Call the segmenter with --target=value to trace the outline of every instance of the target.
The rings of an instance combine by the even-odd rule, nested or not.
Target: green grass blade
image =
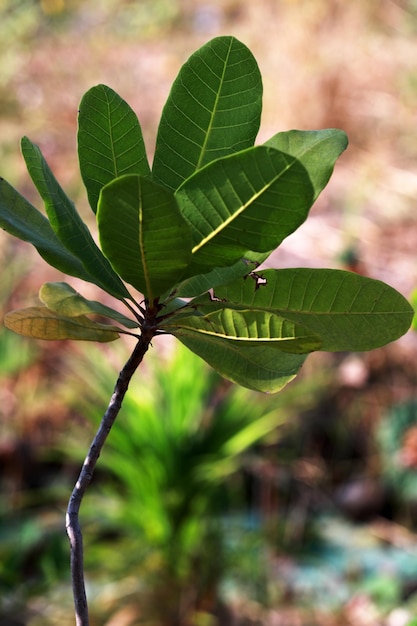
[[[179,210],[174,195],[169,191],[147,178],[134,175],[127,175],[115,180],[103,188],[97,213],[100,241],[104,253],[122,277],[147,297],[151,302],[180,280],[191,258],[191,235],[188,225]]]
[[[204,165],[218,158],[237,152],[253,145],[259,128],[262,103],[262,80],[256,61],[249,49],[233,37],[223,36],[212,40],[194,53],[183,66],[175,80],[163,111],[158,132],[153,168],[154,179],[172,190],[176,190],[183,181]]]
[[[45,307],[30,307],[28,308],[12,311],[6,314],[4,318],[4,323],[7,328],[19,334],[29,337],[46,340],[62,340],[66,339],[105,342],[113,341],[119,338],[119,330],[117,327],[101,324],[83,316],[72,318],[61,316]]]
[[[290,234],[304,222],[313,201],[313,189],[307,172],[297,159],[270,148],[259,146],[216,161],[208,165],[187,180],[175,194],[181,210],[192,230],[193,242],[193,258],[186,276],[206,273],[216,267],[230,266],[244,256],[247,250],[263,253],[272,251]]]
[[[22,140],[22,151],[29,173],[45,204],[45,208],[49,218],[51,225],[57,236],[64,245],[74,256],[78,257],[96,284],[115,297],[121,299],[130,296],[124,285],[113,269],[110,264],[96,244],[89,230],[79,215],[73,203],[67,196],[57,181],[38,147],[25,136]]]
[[[341,270],[297,268],[296,269],[266,270],[261,273],[264,284],[259,285],[254,281],[239,280],[215,290],[216,296],[230,305],[260,309],[271,311],[307,328],[322,339],[322,351],[359,351],[377,348],[397,339],[407,331],[412,321],[413,309],[404,297],[394,289],[383,282]]]
[[[79,161],[82,178],[86,188],[91,207],[96,214],[99,196],[101,188],[112,180],[120,176],[131,173],[146,176],[150,171],[141,129],[137,116],[131,108],[115,91],[104,85],[97,85],[89,90],[83,97],[80,104],[78,123],[78,149]]]
[[[53,230],[47,218],[43,215],[5,180],[0,178],[0,227],[13,236],[32,244],[37,250],[41,257],[49,264],[64,273],[91,282],[96,282],[84,267],[78,258],[69,252],[60,241]]]

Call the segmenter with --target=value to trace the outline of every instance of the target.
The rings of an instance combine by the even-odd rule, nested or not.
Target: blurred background
[[[82,508],[88,591],[93,626],[133,626],[144,624],[179,626],[335,626],[411,626],[417,624],[417,338],[413,330],[395,344],[368,354],[311,355],[299,377],[278,396],[257,395],[224,382],[188,351],[160,338],[136,376]],[[83,93],[100,82],[115,89],[135,109],[141,122],[150,160],[162,107],[180,66],[197,48],[216,35],[232,34],[246,44],[256,56],[264,81],[264,107],[259,142],[281,130],[335,127],[345,129],[351,142],[306,223],[267,261],[270,266],[321,266],[350,269],[387,282],[411,299],[417,284],[417,229],[415,216],[417,189],[417,2],[413,0],[211,0],[103,0],[0,0],[0,174],[40,208],[18,149],[22,134],[39,144],[55,174],[91,226],[91,215],[78,171],[76,149],[77,108]],[[64,520],[66,504],[88,444],[108,402],[118,371],[133,346],[122,342],[101,348],[80,344],[30,341],[0,328],[0,626],[66,626],[74,623]],[[40,260],[32,248],[0,233],[0,313],[35,302],[41,283],[62,278]],[[83,296],[101,297],[83,286]]]

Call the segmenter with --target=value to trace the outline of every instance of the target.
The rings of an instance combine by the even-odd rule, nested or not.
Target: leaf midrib
[[[223,64],[223,71],[221,77],[220,83],[217,92],[214,105],[207,130],[205,136],[204,141],[201,147],[200,156],[196,165],[196,170],[200,169],[202,166],[203,159],[205,155],[208,142],[213,125],[215,116],[217,112],[218,105],[220,100],[221,87],[223,86],[227,65],[231,52],[233,41],[231,38],[229,45],[228,51]]]
[[[194,246],[191,253],[194,254],[215,237],[238,217],[255,201],[293,166],[295,160],[292,160],[287,166],[272,179],[267,182],[261,189],[250,197],[250,199],[224,221],[207,236]]]
[[[115,178],[118,177],[118,171],[115,152],[114,146],[113,127],[114,126],[111,122],[111,114],[110,103],[108,95],[105,90],[105,96],[108,112],[109,133],[111,150],[113,163],[113,167]]]
[[[389,310],[385,311],[365,309],[363,311],[347,310],[342,311],[329,309],[325,310],[314,310],[295,308],[290,308],[283,306],[278,306],[270,304],[263,304],[246,302],[240,303],[230,300],[226,297],[222,296],[222,302],[226,304],[228,308],[234,309],[238,311],[249,308],[253,312],[258,312],[273,313],[283,317],[292,321],[294,316],[307,318],[310,317],[334,316],[336,317],[340,316],[344,317],[351,316],[398,315],[409,314],[409,311],[405,309],[395,310]],[[213,302],[213,308],[205,315],[210,315],[216,311],[216,304]]]
[[[138,242],[144,278],[146,286],[146,294],[144,294],[148,299],[151,304],[153,300],[152,288],[150,282],[149,270],[145,250],[144,239],[143,216],[144,209],[143,204],[142,189],[140,181],[138,179],[138,203],[139,207],[138,214]]]
[[[251,343],[276,343],[291,342],[304,341],[309,338],[304,336],[300,337],[251,337],[231,335],[221,332],[216,332],[216,330],[211,331],[207,329],[191,327],[179,324],[179,328],[188,331],[194,332],[200,335],[204,335],[226,339],[233,341]]]
[[[55,207],[52,199],[55,197],[63,209],[76,238],[80,238],[85,245],[85,249],[89,250],[94,257],[96,261],[104,272],[108,273],[109,269],[105,259],[100,250],[97,246],[88,228],[77,212],[71,211],[69,205],[73,204],[59,185],[55,191],[50,191],[47,185],[46,194],[43,198],[44,202],[50,206],[51,210],[55,211]],[[50,179],[52,186],[54,183],[54,179],[46,162],[42,158],[40,166],[37,166],[42,173],[44,177]],[[56,223],[59,232],[63,231],[63,226],[58,219]],[[70,250],[71,254],[75,254],[73,250]],[[49,193],[51,201],[47,198]],[[85,263],[81,261],[84,267]],[[59,233],[58,238],[60,239]]]

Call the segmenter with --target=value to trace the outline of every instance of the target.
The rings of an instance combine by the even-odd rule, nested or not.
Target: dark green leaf
[[[95,282],[93,278],[84,267],[80,261],[65,248],[53,231],[47,218],[43,215],[21,195],[6,181],[0,178],[0,227],[13,236],[32,244],[47,263],[64,273],[91,282]]]
[[[82,178],[86,187],[90,204],[94,212],[96,212],[100,191],[103,186],[120,176],[131,173],[146,176],[150,171],[141,129],[137,116],[131,108],[115,91],[104,85],[97,85],[89,90],[82,98],[79,111],[78,146],[79,161]]]
[[[22,335],[38,339],[51,340],[61,340],[65,339],[107,342],[118,339],[120,330],[116,327],[98,323],[84,316],[80,316],[71,318],[59,315],[46,307],[30,307],[28,308],[12,311],[6,314],[4,318],[4,323],[6,327],[15,332]]]
[[[193,298],[203,294],[213,288],[230,282],[235,279],[245,276],[254,271],[265,259],[270,253],[256,253],[248,251],[245,256],[232,266],[221,268],[216,268],[208,273],[200,275],[193,276],[181,282],[175,289],[173,295],[180,298]]]
[[[305,221],[313,200],[313,190],[307,171],[295,158],[270,148],[259,146],[216,161],[204,167],[186,181],[175,194],[181,211],[190,225],[193,238],[193,258],[186,276],[206,273],[216,267],[231,266],[243,257],[248,250],[263,253],[272,251],[290,234]]]
[[[145,295],[151,301],[179,281],[191,257],[191,236],[189,228],[178,208],[174,195],[169,191],[146,178],[134,175],[128,175],[117,179],[103,188],[100,198],[97,216],[101,246],[107,257],[121,276]]]
[[[262,103],[262,80],[256,61],[249,49],[233,37],[223,36],[212,40],[194,53],[183,66],[173,85],[162,115],[158,133],[152,174],[156,181],[175,191],[183,181],[204,165],[218,158],[253,146],[259,128]]]
[[[68,284],[64,282],[50,282],[42,285],[39,294],[40,299],[49,309],[62,316],[69,317],[76,317],[82,315],[87,315],[94,314],[109,318],[129,328],[137,328],[139,323],[127,317],[115,310],[98,302],[86,299]]]
[[[121,299],[129,297],[128,291],[94,241],[89,230],[80,217],[72,201],[68,198],[51,171],[39,148],[25,136],[22,140],[22,151],[28,170],[35,185],[45,204],[45,208],[53,230],[64,245],[72,254],[78,257],[96,284],[115,297]]]
[[[245,387],[259,391],[274,393],[280,390],[295,377],[305,360],[306,355],[284,353],[274,348],[266,346],[250,346],[213,336],[203,335],[194,331],[178,328],[173,333],[180,341],[196,354],[202,358],[214,369],[224,377]]]
[[[256,280],[241,279],[230,284],[216,289],[216,296],[230,304],[235,304],[239,307],[261,309],[274,312],[307,328],[316,335],[322,338],[322,351],[355,351],[370,350],[386,344],[397,339],[407,331],[412,321],[413,311],[406,299],[394,289],[383,282],[341,270],[297,268],[296,269],[266,270],[261,273],[265,284],[257,284]]]

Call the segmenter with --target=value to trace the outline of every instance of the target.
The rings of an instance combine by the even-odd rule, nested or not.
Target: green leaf
[[[233,37],[223,36],[212,40],[194,53],[183,66],[173,84],[170,94],[163,111],[158,131],[153,168],[154,179],[172,190],[176,190],[183,181],[204,165],[216,159],[253,146],[259,128],[262,105],[262,80],[256,61],[249,49]]]
[[[169,331],[171,324],[176,328],[197,332],[202,335],[213,336],[233,341],[238,345],[245,345],[272,346],[282,351],[294,353],[307,353],[319,349],[321,345],[320,339],[311,332],[301,326],[283,318],[273,312],[253,309],[249,310],[239,310],[227,308],[221,308],[204,316],[196,314],[187,317],[173,318],[163,327]]]
[[[407,331],[412,321],[413,311],[406,299],[393,288],[380,281],[341,270],[297,268],[296,269],[266,270],[261,272],[263,284],[258,284],[256,280],[246,280],[242,279],[216,289],[215,295],[230,306],[234,304],[240,308],[254,308],[273,312],[303,326],[322,339],[322,351],[362,351],[377,348],[397,339]]]
[[[415,289],[412,293],[410,298],[410,302],[413,307],[414,311],[414,315],[412,325],[413,330],[417,331],[417,289]]]
[[[151,301],[179,281],[191,257],[191,234],[187,224],[180,212],[173,194],[149,179],[134,175],[127,175],[113,181],[104,187],[101,193],[97,215],[100,241],[103,251],[118,273]]]
[[[98,323],[84,316],[72,317],[72,318],[59,315],[46,307],[31,307],[13,311],[6,314],[4,318],[4,323],[7,328],[19,334],[37,339],[52,340],[61,340],[65,339],[107,342],[118,339],[119,335],[119,328],[112,326]]]
[[[120,176],[131,173],[145,176],[149,175],[150,171],[141,129],[137,116],[131,108],[115,91],[104,85],[97,85],[89,90],[83,97],[80,104],[78,123],[78,147],[79,161],[82,178],[86,188],[91,207],[96,214],[99,196],[101,188],[114,179]]]
[[[264,145],[272,147],[297,158],[300,161],[307,171],[314,189],[314,202],[326,185],[332,174],[336,160],[348,146],[348,140],[346,135],[343,131],[336,129],[323,129],[325,130],[312,131],[294,130],[278,133],[268,140]]]
[[[313,201],[313,189],[307,172],[297,159],[270,148],[259,146],[216,161],[206,166],[187,180],[175,194],[181,211],[192,229],[193,245],[193,258],[186,276],[205,273],[216,267],[230,266],[243,257],[248,250],[264,253],[273,251],[282,241],[305,221]]]
[[[271,347],[242,344],[215,336],[203,335],[193,330],[177,328],[173,333],[177,338],[193,352],[202,358],[215,370],[224,377],[233,382],[254,390],[271,393],[278,392],[289,382],[294,379],[305,360],[306,355],[285,353]]]
[[[246,256],[230,267],[216,268],[206,274],[193,276],[181,282],[174,290],[173,295],[180,298],[193,298],[202,294],[217,286],[225,284],[243,276],[245,276],[254,271],[265,259],[270,253],[256,253],[249,251],[244,255]]]
[[[49,282],[42,285],[39,294],[40,299],[49,309],[62,316],[71,317],[76,317],[82,315],[86,315],[95,314],[106,317],[124,325],[128,328],[136,328],[139,326],[138,322],[127,317],[115,310],[98,302],[86,299],[68,284],[64,282]]]
[[[29,173],[43,200],[52,228],[57,236],[67,249],[80,260],[97,285],[115,297],[121,299],[129,296],[128,291],[94,241],[89,230],[80,217],[72,201],[68,198],[51,171],[39,148],[25,136],[22,140],[22,151]]]
[[[5,180],[0,177],[0,227],[13,236],[32,244],[47,263],[64,273],[91,282],[95,282],[93,278],[84,267],[77,257],[72,254],[65,248],[52,229],[48,219],[43,215]]]

